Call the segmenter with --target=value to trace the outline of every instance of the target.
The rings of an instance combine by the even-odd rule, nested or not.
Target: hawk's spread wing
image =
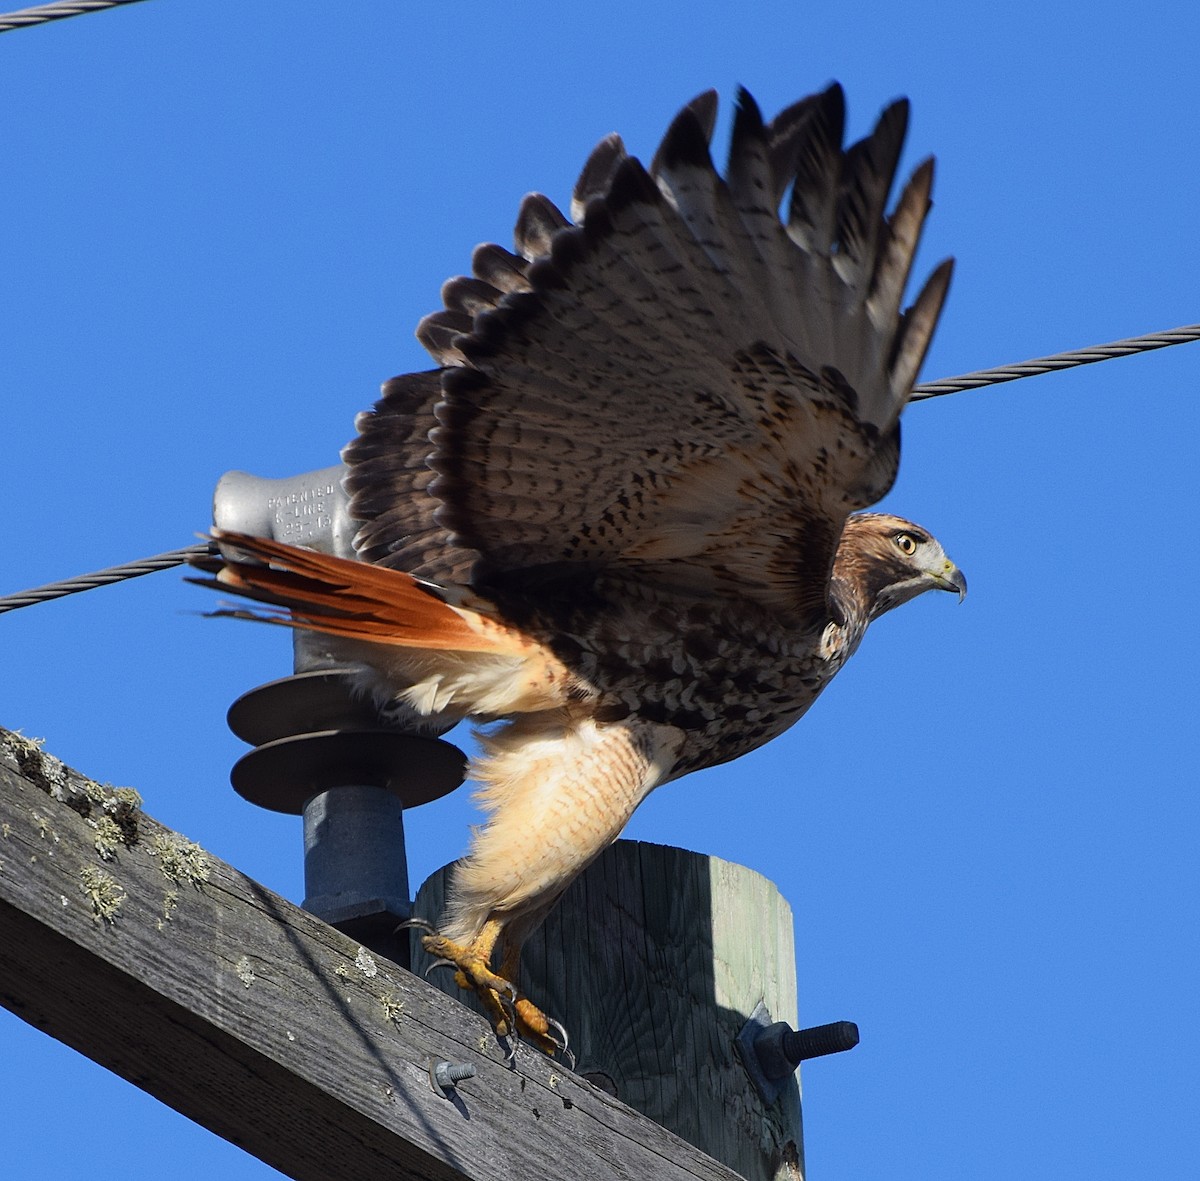
[[[925,353],[949,281],[949,263],[939,268],[904,318],[897,315],[929,199],[932,163],[919,167],[889,218],[884,212],[907,121],[906,103],[890,106],[868,138],[842,151],[842,91],[834,86],[764,124],[751,97],[741,94],[726,174],[719,177],[708,154],[716,96],[701,96],[675,118],[648,171],[611,135],[592,154],[575,189],[574,226],[547,199],[527,197],[516,227],[516,255],[490,245],[476,250],[473,277],[451,280],[442,291],[447,309],[423,320],[418,336],[444,368],[429,445],[413,451],[412,387],[388,393],[346,454],[354,485],[373,490],[353,506],[366,519],[364,556],[413,570],[412,549],[430,553],[429,536],[439,534],[441,567],[415,570],[428,578],[466,572],[476,587],[515,582],[566,566],[621,571],[704,594],[744,595],[782,611],[824,610],[834,551],[848,513],[880,499],[894,479],[898,458],[898,419]],[[396,508],[416,490],[423,519],[415,532],[412,511]],[[778,209],[790,189],[786,221]],[[426,413],[434,399],[422,388]]]

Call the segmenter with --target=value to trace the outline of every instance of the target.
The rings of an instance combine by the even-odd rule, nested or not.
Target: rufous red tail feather
[[[221,612],[345,637],[419,648],[467,651],[493,651],[501,638],[476,613],[451,606],[431,587],[402,572],[304,549],[266,538],[216,529],[211,533],[222,549],[215,563],[215,586],[281,609],[287,614],[247,611]]]

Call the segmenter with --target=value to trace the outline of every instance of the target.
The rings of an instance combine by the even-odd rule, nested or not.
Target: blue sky
[[[931,378],[1200,320],[1197,147],[1199,10],[1121,4],[623,3],[592,5],[185,0],[157,0],[0,37],[1,493],[6,508],[0,591],[14,590],[188,544],[208,522],[212,487],[229,468],[282,477],[331,464],[385,377],[429,364],[411,331],[479,240],[508,241],[519,197],[534,188],[563,201],[591,145],[614,128],[647,157],[676,108],[701,89],[748,86],[769,113],[836,78],[846,86],[855,135],[897,94],[914,102],[906,167],[934,152],[939,172],[919,270],[953,253],[959,269],[924,375]],[[1175,1177],[1194,1170],[1197,1033],[1195,679],[1198,625],[1189,600],[1200,569],[1189,506],[1194,479],[1200,344],[914,406],[907,416],[901,477],[886,506],[933,529],[972,583],[965,605],[930,595],[879,623],[845,672],[797,728],[751,757],[663,788],[637,814],[627,834],[749,863],[778,884],[795,910],[802,1020],[857,1020],[861,1047],[805,1068],[806,1139],[812,1180]],[[0,618],[0,724],[45,738],[48,749],[97,779],[138,787],[149,812],[289,898],[302,896],[299,822],[248,807],[226,785],[241,745],[224,729],[224,710],[240,692],[289,671],[286,636],[198,617],[206,597],[170,572]],[[274,1172],[0,1011],[0,1157],[17,1177],[143,1177],[253,1179]],[[466,791],[409,815],[409,857],[414,882],[461,852],[473,811]],[[137,1130],[110,1161],[93,1152],[97,1123]]]

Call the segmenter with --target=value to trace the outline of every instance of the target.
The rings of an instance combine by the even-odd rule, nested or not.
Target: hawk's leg
[[[552,1034],[551,1029],[562,1029],[518,990],[515,984],[519,961],[519,945],[507,945],[500,972],[492,971],[490,964],[492,953],[503,928],[502,920],[490,919],[468,945],[459,944],[434,931],[420,937],[426,953],[455,968],[455,979],[460,988],[472,991],[478,996],[498,1035],[504,1037],[514,1034],[532,1043],[549,1055],[566,1049],[565,1033],[561,1041]]]
[[[480,799],[489,814],[488,823],[475,833],[468,855],[455,866],[440,930],[423,938],[424,949],[456,967],[460,984],[478,993],[499,1033],[516,1033],[549,1054],[566,1048],[562,1029],[515,987],[520,949],[572,880],[615,840],[637,806],[674,762],[684,734],[671,726],[632,720],[607,725],[563,710],[519,717],[500,729],[482,735],[483,756],[474,762],[474,776],[481,786]],[[490,968],[491,956],[502,939],[503,953],[499,972]]]

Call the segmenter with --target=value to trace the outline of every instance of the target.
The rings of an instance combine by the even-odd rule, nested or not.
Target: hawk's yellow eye
[[[895,538],[895,542],[905,555],[912,555],[915,551],[917,547],[917,543],[913,537],[907,533],[898,533]]]

